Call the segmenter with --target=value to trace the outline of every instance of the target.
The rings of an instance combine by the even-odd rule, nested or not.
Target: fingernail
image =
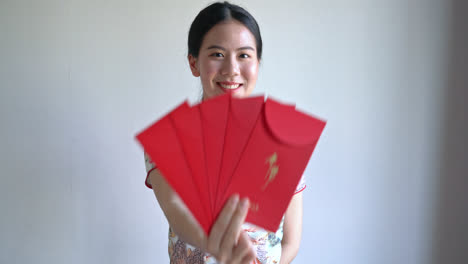
[[[234,195],[233,195],[231,200],[233,204],[237,204],[239,200],[239,196],[236,194]]]
[[[241,209],[243,210],[247,209],[249,201],[248,198],[243,198],[240,204]]]

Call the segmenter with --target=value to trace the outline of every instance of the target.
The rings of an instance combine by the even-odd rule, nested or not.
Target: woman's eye
[[[240,57],[243,58],[248,58],[251,57],[247,54],[241,54]]]

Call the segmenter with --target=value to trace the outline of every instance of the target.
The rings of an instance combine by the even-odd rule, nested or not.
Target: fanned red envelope
[[[260,117],[260,114],[263,109],[264,103],[264,96],[257,96],[244,99],[240,99],[231,97],[231,102],[229,110],[229,116],[227,122],[227,127],[225,137],[225,144],[223,152],[223,158],[222,167],[219,175],[218,192],[225,193],[233,175],[235,169],[239,162],[243,152],[253,131],[255,125]],[[217,195],[216,211],[220,211],[225,201],[223,200],[224,196],[222,195]],[[284,106],[294,111],[295,105],[288,105],[284,104]]]
[[[191,171],[188,164],[181,144],[176,132],[170,113],[137,135],[136,137],[143,147],[146,152],[157,165],[162,174],[171,186],[176,191],[207,234],[210,228],[212,219],[208,219],[208,213],[203,209],[205,206],[202,202],[199,191],[195,186]],[[184,111],[190,107],[186,102],[177,107],[173,112]]]
[[[249,197],[251,204],[251,209],[247,217],[246,221],[262,227],[272,232],[276,231],[298,184],[319,138],[325,126],[325,122],[297,111],[288,105],[281,104],[271,99],[268,99],[256,124],[254,130],[244,151],[227,190],[224,193],[223,202],[231,195],[235,193]]]
[[[291,199],[325,125],[324,121],[296,110],[294,106],[283,104],[269,98],[265,103],[263,97],[254,97],[243,99],[233,98],[229,95],[221,95],[191,107],[185,102],[166,116],[139,134],[137,138],[147,153],[158,166],[162,174],[183,200],[207,234],[229,196],[237,193],[251,200],[251,209],[247,217],[247,221],[271,231],[276,231]]]
[[[218,182],[218,176],[220,171],[225,140],[226,126],[229,112],[230,96],[226,94],[205,101],[199,105],[201,125],[202,126],[204,143],[205,155],[207,186],[206,191],[210,196],[212,212],[214,217],[217,215],[215,208]]]
[[[231,177],[252,132],[255,124],[258,118],[264,102],[264,96],[258,96],[244,99],[238,99],[231,96],[229,108],[229,114],[227,119],[224,148],[222,155],[222,163],[218,178],[217,192],[223,192],[225,191],[225,188],[230,181]],[[220,198],[216,202],[216,211],[219,211],[222,206]],[[221,196],[217,193],[216,197]]]
[[[191,108],[187,107],[180,107],[170,113],[170,116],[174,126],[188,164],[192,174],[192,178],[196,188],[197,188],[204,211],[207,215],[207,219],[211,221],[213,218],[212,214],[211,201],[209,194],[205,189],[208,182],[206,175],[205,150],[204,151],[202,128],[200,116],[199,104]]]

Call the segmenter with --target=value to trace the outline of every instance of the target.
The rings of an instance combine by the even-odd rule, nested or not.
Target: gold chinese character
[[[267,185],[273,181],[279,171],[279,166],[277,165],[276,164],[278,157],[276,152],[266,159],[266,163],[269,164],[269,168],[265,177],[266,182],[262,188],[262,191],[266,189]]]

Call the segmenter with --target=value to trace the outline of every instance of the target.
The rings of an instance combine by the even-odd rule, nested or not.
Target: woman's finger
[[[236,246],[240,233],[242,230],[241,228],[247,215],[248,210],[249,206],[249,200],[244,197],[238,205],[238,207],[235,212],[227,229],[225,232],[221,242],[220,250],[219,254],[221,260],[227,260],[231,258],[233,251],[234,246]]]
[[[246,263],[244,262],[251,258],[249,258],[251,252],[254,252],[250,239],[245,231],[241,231],[239,238],[238,243],[234,250],[232,257],[232,261],[231,263],[233,264]]]
[[[208,239],[207,249],[209,253],[217,257],[221,243],[221,241],[235,211],[238,206],[239,201],[239,197],[236,193],[236,195],[231,196],[224,206],[221,212],[217,218],[210,232]]]
[[[256,257],[256,253],[254,249],[252,248],[251,248],[244,258],[242,260],[240,263],[243,264],[254,264],[257,262],[254,262]]]

